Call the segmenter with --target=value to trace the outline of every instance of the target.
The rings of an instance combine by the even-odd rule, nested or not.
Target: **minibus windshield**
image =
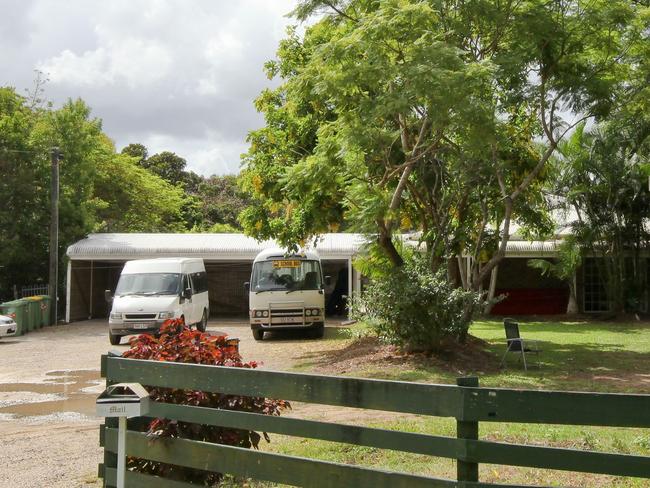
[[[251,291],[258,293],[266,291],[284,291],[288,292],[308,290],[320,290],[322,286],[320,263],[316,260],[282,259],[271,259],[273,260],[261,261],[254,263],[251,281]]]
[[[175,295],[180,293],[181,281],[181,274],[177,273],[137,273],[133,274],[121,274],[116,290],[115,294],[120,296],[131,295]]]

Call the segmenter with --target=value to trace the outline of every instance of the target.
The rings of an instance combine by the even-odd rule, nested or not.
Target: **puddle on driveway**
[[[95,417],[95,400],[97,396],[103,389],[104,380],[100,378],[100,371],[80,370],[78,371],[53,371],[46,374],[48,378],[42,383],[8,383],[0,384],[0,419],[32,417],[59,417],[64,413],[71,418]]]

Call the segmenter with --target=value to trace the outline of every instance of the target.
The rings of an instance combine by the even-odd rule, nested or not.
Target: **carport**
[[[248,312],[248,297],[244,290],[243,283],[249,280],[253,259],[263,249],[277,246],[274,241],[259,241],[241,234],[127,234],[103,233],[93,234],[69,247],[67,251],[68,261],[67,271],[66,322],[96,318],[107,318],[109,309],[104,297],[104,290],[115,290],[123,265],[127,260],[163,257],[199,257],[204,259],[209,282],[209,292],[211,316],[246,316]],[[338,315],[346,312],[342,306],[344,297],[360,290],[360,274],[352,267],[352,259],[364,242],[363,236],[356,234],[325,234],[319,238],[316,248],[321,258],[324,274],[332,277],[332,284],[326,288],[326,301],[329,315]]]

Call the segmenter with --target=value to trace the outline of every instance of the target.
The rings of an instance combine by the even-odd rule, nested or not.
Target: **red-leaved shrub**
[[[257,362],[242,362],[236,346],[224,336],[216,335],[189,329],[178,318],[164,322],[159,338],[146,333],[130,340],[130,349],[121,355],[128,358],[249,368],[256,368]],[[251,412],[269,415],[280,415],[283,410],[290,408],[290,404],[282,400],[169,388],[147,387],[152,401]],[[167,437],[176,437],[248,448],[258,448],[261,437],[259,433],[253,431],[190,423],[157,418],[144,427],[152,438]],[[223,475],[217,473],[213,473],[141,459],[131,458],[128,463],[129,467],[135,470],[168,478],[198,483],[208,486],[218,482]],[[270,441],[268,434],[262,433],[266,440]]]

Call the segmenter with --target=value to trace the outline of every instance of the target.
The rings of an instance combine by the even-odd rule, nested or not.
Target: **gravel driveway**
[[[108,341],[106,320],[95,320],[41,329],[21,337],[0,340],[0,432],[3,460],[0,464],[0,486],[13,488],[30,487],[68,488],[73,487],[100,487],[96,475],[102,452],[98,445],[98,427],[102,420],[94,417],[94,399],[103,388],[99,373],[100,356],[109,350],[126,349],[126,346],[111,346]],[[307,339],[303,336],[290,333],[275,333],[263,342],[254,342],[247,322],[230,320],[210,321],[208,331],[225,331],[229,336],[240,338],[240,351],[244,359],[262,362],[261,369],[289,370],[298,359],[322,348],[321,341]]]

